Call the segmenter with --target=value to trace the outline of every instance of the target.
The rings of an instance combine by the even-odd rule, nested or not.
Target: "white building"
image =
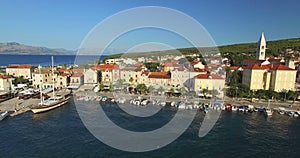
[[[83,73],[84,77],[84,84],[88,84],[95,85],[98,83],[98,75],[97,71],[92,69],[89,69]]]
[[[14,65],[10,65],[6,67],[6,71],[7,75],[11,75],[17,77],[23,76],[23,77],[27,79],[31,79],[32,77],[32,73],[34,69],[35,68],[31,65],[27,64],[18,65],[20,64],[12,64]]]

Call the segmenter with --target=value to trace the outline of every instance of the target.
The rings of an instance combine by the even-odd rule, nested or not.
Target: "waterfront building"
[[[7,75],[11,75],[15,77],[19,77],[22,76],[26,79],[31,79],[32,77],[32,73],[34,69],[34,67],[32,65],[28,64],[13,64],[6,67],[6,73]]]
[[[84,81],[84,76],[82,72],[76,72],[78,73],[74,73],[70,78],[70,86],[74,86],[78,88],[82,85],[83,85]]]
[[[198,93],[202,93],[204,90],[209,91],[215,91],[219,93],[217,94],[221,94],[221,92],[224,88],[225,84],[225,79],[222,77],[216,74],[200,74],[194,77],[194,91],[196,91]],[[216,93],[215,95],[217,95]]]
[[[250,90],[260,90],[258,89],[268,90],[270,89],[278,92],[282,92],[290,90],[294,91],[295,89],[296,75],[297,71],[286,66],[281,64],[260,65],[256,64],[255,65],[251,65],[244,68],[243,75],[242,83],[248,86],[249,86]]]
[[[291,91],[295,91],[295,87],[296,77],[297,71],[293,69],[283,65],[279,64],[270,65],[270,70],[272,78],[271,77],[270,86],[271,90],[273,90],[279,92],[285,92],[291,90]]]
[[[55,80],[56,77],[52,76],[52,72],[51,67],[46,67],[48,68],[42,68],[40,72],[39,72],[38,68],[37,70],[36,68],[32,74],[32,84],[35,88],[39,88],[40,87],[40,83],[42,83],[43,87],[41,88],[45,89],[48,88],[52,88],[52,80]],[[54,75],[57,75],[57,73],[54,73]]]
[[[270,66],[265,65],[261,65],[255,64],[254,65],[250,65],[246,67],[244,67],[242,81],[243,84],[247,85],[250,89],[251,90],[258,90],[260,89],[269,90],[270,86],[271,73],[268,71],[269,67]]]
[[[192,70],[182,69],[184,68],[178,68],[180,69],[175,69],[175,70],[171,72],[171,82],[173,87],[180,87],[184,86],[188,88],[192,88],[192,81],[194,77],[200,74],[206,74],[207,72],[207,70],[206,69],[202,69],[196,68]]]
[[[87,85],[97,85],[99,77],[98,74],[97,70],[91,69],[86,70],[84,73],[83,71],[84,79],[84,84]]]
[[[56,82],[55,84],[56,88],[60,89],[67,88],[69,86],[70,80],[70,76],[71,76],[70,74],[62,73],[63,74],[58,74],[57,77]]]
[[[131,83],[129,84],[137,85],[138,83],[142,83],[141,78],[142,68],[136,67],[128,67],[120,69],[120,79],[126,80],[124,81],[127,83]]]
[[[103,84],[108,85],[113,82],[118,80],[120,75],[119,73],[120,73],[119,69],[119,65],[115,64],[99,64],[94,67],[95,71],[101,72],[99,73],[101,80],[101,81]],[[83,78],[86,78],[86,76],[84,75],[85,77]]]
[[[0,92],[5,93],[10,92],[12,89],[12,81],[14,80],[13,78],[9,76],[3,75],[0,74]]]
[[[141,83],[143,83],[147,85],[148,86],[153,86],[158,85],[163,87],[170,86],[171,84],[171,74],[168,72],[142,72],[141,75]]]

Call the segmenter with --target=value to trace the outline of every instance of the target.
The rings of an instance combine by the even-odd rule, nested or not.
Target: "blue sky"
[[[250,42],[257,42],[262,31],[265,32],[266,40],[271,40],[300,37],[300,21],[299,10],[300,2],[297,0],[287,0],[283,1],[275,0],[228,0],[224,1],[220,0],[132,0],[110,0],[86,1],[80,0],[76,1],[42,0],[1,0],[0,5],[0,42],[11,42],[13,41],[29,45],[38,46],[44,46],[52,48],[62,48],[74,50],[78,49],[82,41],[87,34],[93,27],[104,19],[122,10],[143,6],[159,6],[166,7],[178,10],[192,17],[205,27],[215,41],[217,45],[221,45]],[[175,44],[175,47],[185,47],[184,43],[180,44]],[[124,48],[115,48],[119,50]]]

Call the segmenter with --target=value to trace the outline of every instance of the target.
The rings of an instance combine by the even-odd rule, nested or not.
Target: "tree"
[[[104,89],[105,88],[103,83],[100,83],[99,88],[100,91],[103,91]]]
[[[265,96],[265,91],[261,89],[257,91],[256,90],[256,95],[259,99],[259,102],[263,96],[264,98]]]
[[[160,63],[154,63],[148,62],[150,63],[145,63],[146,68],[151,72],[154,72],[158,70],[158,65],[159,67]]]
[[[143,93],[147,90],[147,86],[144,84],[138,84],[136,88],[138,92]]]
[[[152,93],[154,90],[154,88],[151,84],[148,88],[148,92]]]
[[[109,89],[111,92],[113,90],[113,86],[110,82]]]
[[[298,97],[299,95],[300,94],[296,91],[288,91],[287,96],[288,99],[293,99],[293,104]]]

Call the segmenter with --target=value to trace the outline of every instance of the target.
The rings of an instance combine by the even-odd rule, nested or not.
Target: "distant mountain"
[[[14,42],[8,42],[6,43],[0,43],[0,54],[24,54],[41,55],[71,55],[75,54],[75,51],[68,50],[64,49],[52,49],[44,47],[38,47],[25,45]]]

